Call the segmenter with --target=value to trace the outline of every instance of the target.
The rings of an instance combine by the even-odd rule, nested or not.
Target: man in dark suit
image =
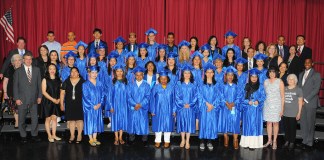
[[[255,67],[257,67],[256,63],[256,59],[254,57],[254,52],[255,52],[253,48],[251,46],[249,49],[248,47],[247,54],[247,58],[245,58],[249,61],[248,62],[244,64],[244,70],[249,70]]]
[[[312,49],[308,47],[305,46],[305,36],[303,35],[299,35],[296,37],[297,45],[297,52],[296,54],[299,58],[302,64],[304,64],[305,60],[308,59],[312,59]]]
[[[289,57],[289,49],[287,45],[285,45],[285,37],[283,35],[279,35],[281,36],[278,36],[276,47],[277,51],[278,51],[278,55],[280,55],[282,57],[283,61],[287,61]]]
[[[3,75],[11,64],[11,57],[15,54],[20,54],[22,56],[26,53],[31,53],[31,52],[25,49],[26,43],[26,42],[25,38],[21,37],[18,37],[17,42],[17,48],[10,51],[9,52],[9,53],[1,69],[0,74],[0,79],[4,78],[3,77]]]
[[[95,39],[95,40],[89,43],[88,46],[88,53],[92,52],[96,52],[96,49],[98,49],[99,45],[106,46],[105,54],[106,53],[108,53],[108,47],[106,42],[102,40],[101,39],[102,33],[101,29],[97,28],[96,27],[93,31],[93,35]]]
[[[38,118],[37,107],[39,103],[40,105],[42,95],[41,86],[41,76],[39,68],[35,66],[32,66],[32,53],[25,53],[23,57],[23,62],[24,62],[23,66],[18,69],[14,72],[13,85],[13,97],[15,101],[18,108],[18,120],[19,118],[18,126],[21,138],[21,143],[27,143],[27,138],[25,119],[26,121],[27,109],[29,108],[31,116],[31,130],[32,140],[36,141],[40,141],[40,138],[38,136]]]
[[[316,109],[319,105],[319,99],[318,94],[321,84],[321,78],[320,73],[317,72],[312,68],[313,64],[312,59],[306,59],[304,65],[305,69],[306,70],[301,73],[300,72],[298,84],[301,89],[302,89],[304,97],[303,96],[304,100],[301,115],[300,125],[302,134],[302,140],[303,138],[302,145],[301,144],[302,149],[309,149],[313,146],[315,127],[316,113]]]

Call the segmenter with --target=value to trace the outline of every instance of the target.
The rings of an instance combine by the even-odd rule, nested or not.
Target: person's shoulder
[[[18,49],[16,48],[14,49],[13,49],[9,51],[9,56],[11,54],[15,54],[18,53]],[[15,53],[15,52],[16,52],[17,53]]]

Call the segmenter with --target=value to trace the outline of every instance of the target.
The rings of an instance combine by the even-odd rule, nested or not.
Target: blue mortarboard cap
[[[170,52],[167,54],[167,58],[174,58],[178,57],[177,53],[175,52]]]
[[[264,60],[268,57],[264,54],[258,53],[260,54],[257,54],[253,57],[257,60]]]
[[[232,66],[230,66],[226,68],[225,71],[226,75],[228,73],[235,73],[238,71]]]
[[[157,48],[158,51],[162,49],[165,50],[167,49],[167,45],[163,44],[159,44]]]
[[[150,35],[148,34],[153,33],[155,36],[157,33],[157,31],[155,29],[151,28],[145,32],[146,35]]]
[[[125,43],[126,41],[126,40],[122,38],[124,37],[119,36],[112,42],[116,43],[120,42]]]
[[[143,48],[147,49],[149,46],[148,44],[144,43],[140,43],[138,46],[139,49]]]
[[[201,47],[200,49],[202,52],[206,50],[210,50],[210,45],[208,44],[206,44],[202,46]]]
[[[79,46],[84,46],[85,50],[88,46],[85,42],[81,41],[80,41],[76,44],[75,48],[78,49]]]
[[[77,56],[73,51],[69,51],[65,56],[64,54],[64,58],[67,59],[70,57],[76,58]]]
[[[181,68],[182,71],[189,71],[193,70],[192,64],[191,66],[189,63],[184,63]]]
[[[257,76],[261,73],[258,69],[254,68],[253,68],[248,71],[248,72],[250,76],[256,75]]]
[[[217,60],[218,59],[219,59],[223,61],[225,60],[225,57],[217,53],[215,53],[213,57],[213,61]]]
[[[191,56],[191,59],[195,58],[197,55],[201,60],[204,56],[198,51],[195,51]]]
[[[138,72],[143,72],[143,74],[146,70],[146,69],[140,66],[135,67],[132,71],[133,74],[134,72],[134,74]]]
[[[136,55],[135,53],[131,51],[132,52],[128,52],[126,55],[126,57],[127,61],[130,57],[134,57],[135,59]]]
[[[161,68],[158,73],[160,77],[163,76],[168,76],[169,71],[163,68]]]
[[[216,68],[213,64],[209,63],[206,63],[203,68],[205,72],[208,70],[216,70]]]
[[[180,47],[185,46],[189,47],[190,45],[190,43],[188,41],[184,40],[180,42],[178,46],[178,48],[182,48]]]
[[[249,61],[244,58],[240,57],[235,60],[236,64],[244,64],[248,62]]]
[[[238,35],[237,34],[230,30],[227,32],[226,32],[224,36],[226,37],[231,36],[235,37],[234,38]]]
[[[117,64],[113,66],[114,71],[115,70],[122,69],[124,72],[125,66],[125,64],[121,63],[117,63]]]
[[[99,57],[99,54],[95,52],[91,52],[86,56],[89,58],[95,58]]]
[[[100,68],[100,67],[96,65],[94,66],[89,66],[88,65],[87,70],[91,72],[94,71],[99,72]]]
[[[105,44],[101,43],[100,43],[97,49],[106,49],[107,47]]]
[[[115,51],[111,51],[109,55],[107,56],[108,60],[112,59],[113,58],[117,59],[119,56],[119,54],[114,50]]]

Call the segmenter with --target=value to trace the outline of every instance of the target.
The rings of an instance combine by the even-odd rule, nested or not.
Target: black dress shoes
[[[40,142],[41,140],[42,139],[38,136],[33,136],[32,139],[34,142]]]
[[[28,142],[26,137],[21,137],[21,142],[22,144],[26,144]]]

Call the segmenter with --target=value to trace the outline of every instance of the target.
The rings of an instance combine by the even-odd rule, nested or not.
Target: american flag
[[[14,43],[14,31],[12,26],[12,22],[13,22],[12,18],[11,7],[0,20],[0,24],[1,24],[5,31],[7,36],[6,40],[8,40],[13,43]]]

